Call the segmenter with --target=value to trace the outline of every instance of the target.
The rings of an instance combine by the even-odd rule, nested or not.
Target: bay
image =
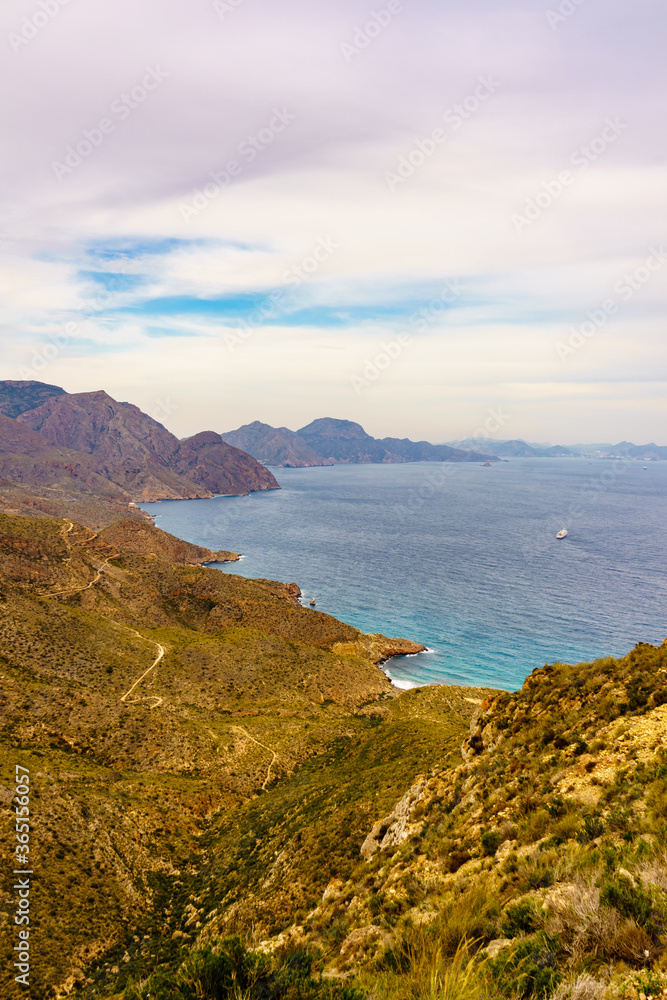
[[[577,662],[626,653],[639,641],[660,644],[667,636],[667,464],[577,459],[517,459],[490,467],[474,464],[339,465],[322,468],[273,470],[283,489],[236,497],[142,504],[161,528],[197,544],[244,553],[240,563],[219,565],[219,571],[299,583],[306,601],[364,631],[415,639],[430,648],[426,654],[392,659],[385,667],[396,684],[403,687],[433,683],[473,684],[516,690],[533,669],[554,661]],[[569,530],[562,542],[554,537],[561,527]]]

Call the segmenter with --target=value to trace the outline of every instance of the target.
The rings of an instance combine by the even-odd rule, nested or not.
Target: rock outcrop
[[[355,653],[366,656],[379,665],[392,657],[403,655],[414,655],[426,650],[425,646],[410,640],[386,637],[380,634],[359,634],[354,643],[339,644],[335,650],[343,655],[351,655]]]

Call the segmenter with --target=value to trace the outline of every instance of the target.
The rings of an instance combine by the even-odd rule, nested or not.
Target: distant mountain
[[[331,465],[335,463],[403,463],[425,461],[473,461],[495,460],[493,455],[463,451],[444,445],[434,445],[425,441],[413,442],[408,439],[387,438],[376,439],[366,433],[361,425],[352,421],[321,417],[295,432],[284,427],[275,428],[257,421],[223,434],[224,441],[241,447],[264,464],[275,466],[297,467]]]
[[[14,418],[27,411],[36,408],[54,396],[65,395],[65,390],[59,387],[34,381],[8,381],[0,382],[0,414]]]
[[[324,458],[306,444],[298,434],[285,427],[275,428],[258,420],[227,433],[223,433],[222,437],[228,444],[241,449],[251,455],[264,465],[284,467],[303,467],[333,465],[334,459]]]
[[[204,432],[182,442],[136,406],[116,401],[103,391],[70,395],[57,387],[34,382],[0,382],[0,409],[17,415],[13,417],[0,412],[0,510],[57,515],[76,504],[79,517],[97,525],[127,509],[128,501],[199,498],[220,494],[244,495],[251,491],[280,488],[271,473],[252,457],[224,442],[218,433]]]
[[[487,438],[469,438],[456,443],[458,447],[475,450],[481,449],[499,458],[522,457],[545,457],[549,458],[566,457],[575,457],[575,453],[569,449],[562,446],[539,447],[531,445],[519,439],[504,441],[499,441]]]
[[[659,446],[654,443],[650,443],[646,445],[635,445],[629,442],[622,442],[612,448],[615,454],[627,455],[628,457],[645,461],[667,460],[667,447],[663,446]]]
[[[578,454],[598,458],[626,457],[640,461],[652,461],[667,460],[667,447],[651,443],[644,445],[636,445],[628,441],[622,441],[617,444],[605,443],[583,444],[570,445],[570,450]]]
[[[445,445],[434,445],[425,441],[413,442],[408,439],[387,438],[376,439],[367,434],[359,423],[331,418],[319,418],[297,431],[298,436],[306,442],[308,446],[324,458],[330,458],[339,463],[400,463],[426,461],[470,461],[491,460],[493,456],[464,451]]]
[[[88,455],[72,450],[51,445],[40,435],[15,419],[0,414],[0,492],[6,493],[6,485],[15,485],[41,491],[50,490],[56,494],[73,490],[88,492],[112,502],[130,499],[123,489],[100,473]]]
[[[219,493],[243,494],[253,490],[279,488],[272,474],[250,456],[226,444],[218,434],[207,432],[181,442],[161,425],[132,404],[118,402],[103,391],[75,394],[65,394],[54,396],[35,409],[20,414],[15,420],[35,431],[50,445],[67,448],[91,456],[93,468],[105,478],[119,486],[134,499],[169,498],[194,498]]]

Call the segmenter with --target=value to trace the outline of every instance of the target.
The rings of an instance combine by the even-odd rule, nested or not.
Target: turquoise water
[[[605,461],[520,459],[491,466],[426,463],[273,470],[283,490],[233,497],[143,504],[161,528],[197,544],[243,552],[242,562],[221,567],[221,571],[299,583],[307,600],[314,596],[318,608],[366,631],[410,638],[429,646],[427,654],[391,660],[385,668],[400,687],[437,682],[475,684],[516,689],[534,668],[558,660],[576,662],[625,653],[638,641],[661,643],[667,636],[667,462],[647,464]],[[555,533],[566,526],[569,537],[557,542]]]

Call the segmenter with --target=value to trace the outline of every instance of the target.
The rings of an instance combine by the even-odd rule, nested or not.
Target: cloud
[[[261,403],[285,424],[296,391],[342,412],[353,405],[361,422],[408,421],[422,437],[440,438],[466,432],[457,415],[513,385],[523,401],[517,435],[555,437],[591,417],[595,404],[612,420],[595,386],[627,378],[637,435],[654,436],[655,402],[635,387],[663,364],[658,322],[664,314],[667,270],[658,272],[573,359],[566,379],[579,386],[571,416],[541,393],[544,385],[563,386],[563,364],[552,348],[663,240],[665,131],[660,129],[666,69],[662,49],[666,14],[655,1],[587,0],[562,22],[546,16],[559,5],[522,0],[401,1],[390,18],[373,14],[389,5],[343,0],[333,5],[262,0],[185,6],[178,0],[117,1],[71,0],[45,21],[38,6],[10,0],[0,15],[7,42],[3,76],[13,95],[1,114],[14,145],[5,165],[0,260],[5,303],[3,374],[10,377],[72,323],[75,328],[50,369],[77,385],[109,381],[131,390],[124,368],[131,354],[137,387],[177,377],[197,419],[216,414],[221,395],[212,388],[221,362],[236,404],[250,420]],[[447,280],[459,280],[464,291],[367,396],[349,401],[348,375],[432,301]],[[229,357],[222,335],[270,303],[276,305],[251,343]],[[298,284],[288,282],[323,239],[337,248]],[[518,232],[513,220],[533,203],[539,214]],[[615,140],[599,147],[608,120],[623,122]],[[574,178],[556,194],[564,170]],[[76,166],[58,176],[67,155]],[[618,420],[631,419],[625,399]]]

